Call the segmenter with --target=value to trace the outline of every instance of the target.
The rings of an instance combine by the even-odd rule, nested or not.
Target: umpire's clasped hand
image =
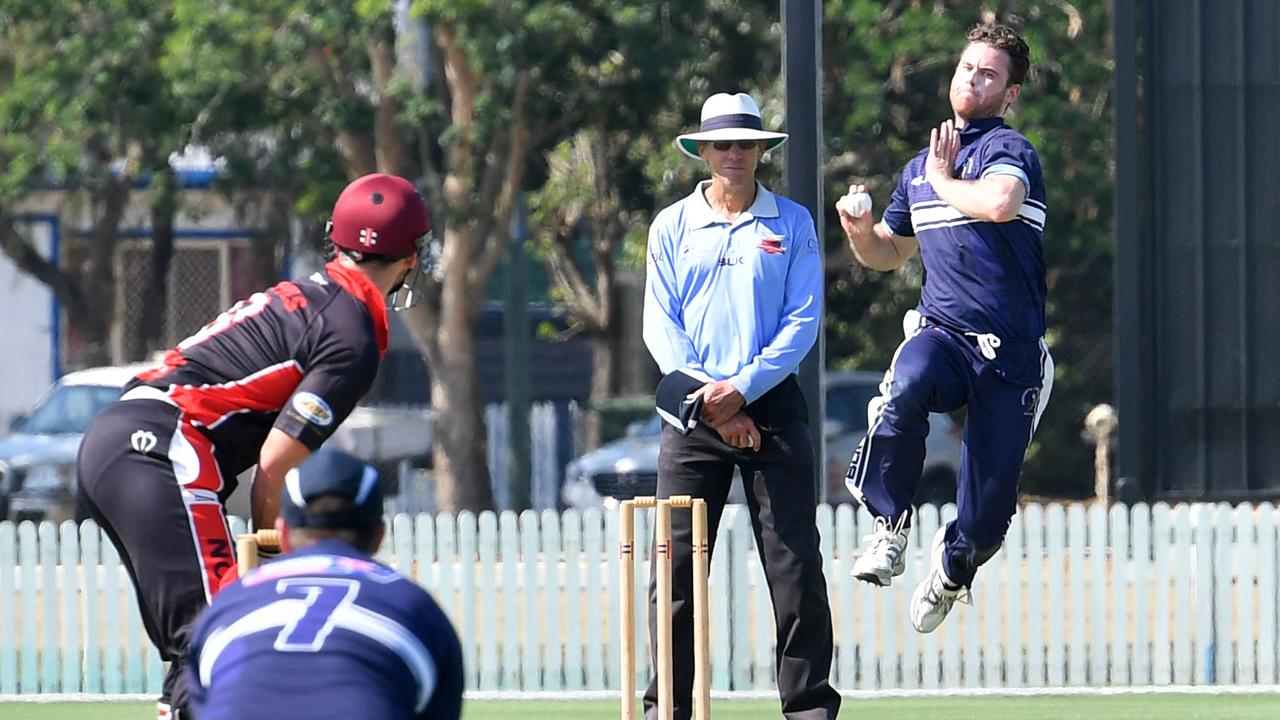
[[[733,384],[727,380],[721,380],[703,385],[697,392],[703,396],[703,406],[701,412],[701,418],[714,426],[719,426],[724,424],[740,411],[745,404],[745,399]]]
[[[762,443],[760,433],[754,422],[746,413],[740,410],[725,423],[720,425],[713,425],[724,442],[736,448],[747,449],[758,452]]]

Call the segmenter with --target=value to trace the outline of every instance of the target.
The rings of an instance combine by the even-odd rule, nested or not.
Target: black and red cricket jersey
[[[184,420],[211,438],[220,467],[231,478],[255,464],[269,430],[275,426],[315,451],[332,434],[371,386],[387,345],[388,323],[384,296],[366,276],[335,261],[305,279],[284,282],[241,301],[169,352],[161,365],[138,375],[126,388],[126,392],[145,385],[160,391],[182,411]]]

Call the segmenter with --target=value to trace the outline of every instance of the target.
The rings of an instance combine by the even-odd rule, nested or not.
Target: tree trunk
[[[174,216],[176,211],[177,193],[176,179],[170,171],[157,174],[153,187],[159,195],[154,199],[151,210],[152,240],[151,259],[147,284],[143,297],[142,315],[140,331],[131,335],[135,345],[127,349],[127,361],[145,360],[149,353],[163,348],[168,342],[164,332],[167,307],[167,277],[174,250]]]
[[[433,459],[436,475],[436,502],[439,511],[454,512],[465,510],[476,512],[492,508],[494,504],[487,460],[487,434],[483,419],[483,408],[475,362],[474,344],[468,341],[456,342],[442,339],[442,346],[455,345],[442,352],[442,361],[431,368],[431,397],[437,420]]]
[[[616,395],[614,377],[617,365],[615,352],[618,345],[616,333],[606,333],[593,336],[590,340],[592,352],[592,375],[590,393],[590,406],[597,407],[599,403]],[[583,431],[584,449],[591,450],[599,447],[602,441],[602,423],[598,410],[586,413]]]
[[[626,329],[621,321],[621,304],[616,300],[617,285],[613,280],[612,266],[600,263],[601,278],[597,282],[599,294],[602,298],[600,323],[590,338],[593,357],[593,370],[590,393],[591,406],[595,406],[600,402],[617,396],[621,388],[621,359],[625,350],[624,333]],[[598,412],[587,413],[584,431],[584,441],[587,449],[598,448],[603,439],[601,423]]]
[[[448,273],[441,282],[432,281],[418,302],[401,316],[426,361],[430,376],[431,404],[435,413],[435,436],[432,452],[436,483],[436,504],[439,511],[454,512],[465,509],[475,512],[494,508],[492,486],[487,461],[487,433],[483,416],[484,408],[477,369],[474,321],[480,307],[470,302],[470,289],[465,272]],[[466,249],[473,247],[468,238],[450,237],[450,248],[457,253],[446,266],[467,268]],[[449,234],[467,231],[448,229]]]
[[[86,315],[77,327],[85,349],[80,360],[87,366],[115,363],[110,342],[112,328],[122,322],[115,299],[116,290],[115,253],[119,239],[119,226],[129,199],[134,181],[133,175],[126,172],[117,177],[107,179],[97,198],[97,214],[89,240],[89,262],[80,274],[85,283],[88,302]]]

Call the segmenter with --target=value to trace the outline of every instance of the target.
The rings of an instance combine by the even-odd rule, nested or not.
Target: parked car
[[[76,496],[75,463],[80,443],[93,418],[102,410],[120,397],[123,386],[150,363],[92,368],[66,374],[49,388],[29,413],[12,421],[10,435],[0,439],[0,519],[62,521],[68,519],[83,520],[88,513]],[[406,459],[418,465],[428,463],[434,435],[434,412],[427,406],[385,407],[358,405],[331,437],[333,443],[378,465],[395,493],[396,465]],[[228,514],[248,516],[249,470],[240,477],[241,488],[227,501]]]
[[[612,506],[616,501],[655,493],[662,420],[656,414],[649,419],[631,424],[625,436],[572,460],[566,467],[562,498],[567,507]],[[824,425],[828,458],[825,474],[824,501],[835,504],[853,502],[844,484],[848,463],[856,446],[866,432],[872,401],[878,399],[883,373],[864,371],[829,371],[825,375],[826,417]],[[960,465],[963,424],[946,414],[931,414],[922,482],[916,499],[919,504],[955,501],[955,481]],[[730,501],[741,500],[740,484],[736,482]]]
[[[868,371],[833,371],[826,374],[826,424],[824,428],[827,448],[826,501],[833,504],[853,502],[844,482],[852,454],[867,431],[870,420],[878,406],[883,373]],[[926,452],[921,480],[915,499],[916,504],[944,504],[955,500],[955,482],[962,461],[963,413],[958,414],[959,420],[950,414],[932,413],[929,419],[930,429],[926,441]]]
[[[27,414],[15,418],[11,424],[11,433],[0,441],[0,519],[61,521],[68,519],[83,519],[87,514],[76,498],[75,461],[83,434],[100,411],[119,398],[123,385],[146,365],[93,368],[66,374],[50,387]]]

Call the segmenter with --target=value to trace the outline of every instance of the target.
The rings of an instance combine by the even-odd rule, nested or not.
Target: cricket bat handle
[[[240,577],[258,566],[258,549],[262,547],[278,549],[280,545],[279,533],[274,529],[265,529],[250,533],[242,534],[237,537],[236,544],[237,564]]]

